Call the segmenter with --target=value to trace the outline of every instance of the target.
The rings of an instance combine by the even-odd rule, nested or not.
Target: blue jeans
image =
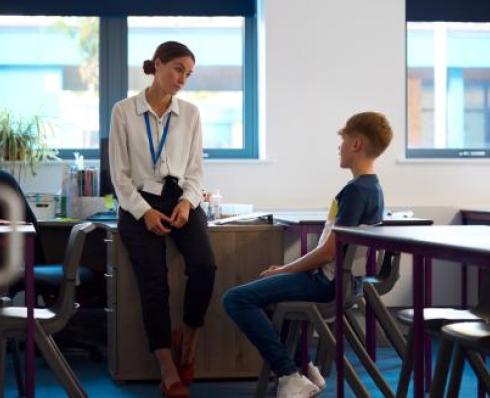
[[[335,295],[334,289],[335,285],[333,281],[328,280],[321,271],[316,272],[289,273],[281,274],[256,280],[246,284],[232,288],[225,293],[223,300],[226,312],[255,346],[273,371],[279,376],[289,375],[297,371],[297,367],[289,355],[287,347],[281,342],[280,337],[274,328],[270,320],[264,312],[264,308],[271,304],[287,301],[331,302]]]

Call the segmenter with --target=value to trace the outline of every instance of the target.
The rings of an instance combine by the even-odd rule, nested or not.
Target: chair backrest
[[[60,328],[63,327],[75,311],[75,294],[78,268],[82,254],[85,241],[87,234],[96,229],[96,225],[88,223],[78,224],[73,227],[71,231],[65,253],[63,265],[64,276],[57,300],[51,309],[56,315],[57,321],[60,321]]]
[[[7,234],[2,235],[0,243],[1,244],[0,257],[0,286],[7,286],[18,274],[24,259],[24,237],[19,230],[19,223],[23,217],[23,209],[21,205],[21,199],[17,192],[5,185],[0,180],[0,209],[4,210],[4,216],[7,221],[12,223],[9,227]]]
[[[343,270],[343,299],[346,306],[350,306],[354,295],[354,277],[352,273],[352,269],[355,260],[359,252],[363,247],[353,244],[348,244],[344,246],[344,254],[342,270]]]
[[[383,250],[378,252],[377,265],[377,271],[375,287],[379,295],[383,295],[389,292],[393,287],[400,277],[400,267],[401,253]],[[366,278],[366,282],[369,282],[369,278]]]
[[[35,255],[34,260],[36,264],[45,264],[45,254],[41,243],[40,236],[40,230],[38,224],[37,219],[28,202],[20,186],[15,177],[6,171],[0,170],[0,183],[1,183],[11,188],[21,197],[22,201],[25,211],[25,222],[33,224],[36,234],[34,240],[35,251]],[[0,210],[0,218],[4,218],[4,216]]]
[[[399,252],[387,251],[383,250],[378,252],[377,263],[377,275],[373,278],[365,278],[365,282],[376,282],[374,285],[379,295],[383,295],[391,291],[400,276],[400,267],[401,255]],[[392,216],[384,219],[376,226],[403,226],[432,225],[434,220],[409,217],[396,217]]]

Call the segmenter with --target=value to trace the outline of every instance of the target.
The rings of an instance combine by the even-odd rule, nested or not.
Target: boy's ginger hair
[[[360,134],[368,139],[368,144],[366,147],[366,155],[373,158],[376,158],[382,154],[389,145],[393,136],[393,131],[387,119],[383,114],[376,112],[363,112],[354,115],[348,119],[344,128],[340,132],[340,134],[350,135],[353,134]]]

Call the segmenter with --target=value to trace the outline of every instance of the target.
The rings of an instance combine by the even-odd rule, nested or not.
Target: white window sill
[[[204,164],[208,164],[212,165],[217,164],[235,164],[256,165],[269,165],[274,163],[272,160],[268,159],[205,159],[207,158],[203,159]]]
[[[409,158],[401,157],[396,160],[396,163],[401,165],[406,164],[438,164],[461,165],[477,165],[481,164],[488,165],[490,164],[490,158]]]
[[[257,166],[258,165],[270,165],[274,163],[274,161],[267,159],[203,159],[204,164],[214,165],[225,164],[240,164]],[[70,165],[74,164],[74,160],[68,159],[62,159],[59,161],[53,160],[41,162],[40,166],[61,166],[65,164]],[[84,162],[85,165],[90,167],[99,166],[99,159],[85,159]],[[9,162],[5,162],[6,164],[11,163]]]

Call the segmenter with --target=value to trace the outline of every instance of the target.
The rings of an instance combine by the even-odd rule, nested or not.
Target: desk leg
[[[344,369],[343,358],[344,354],[343,349],[343,288],[342,290],[343,282],[343,268],[344,254],[341,239],[336,238],[336,253],[335,284],[336,312],[335,330],[336,344],[336,363],[337,373],[336,398],[344,398]]]
[[[376,362],[376,320],[371,306],[366,301],[366,343],[367,351],[372,360]],[[367,261],[366,272],[368,276],[374,276],[376,272],[376,250],[373,248],[369,248],[367,255]]]
[[[424,397],[424,371],[423,373],[424,345],[423,316],[424,296],[424,257],[420,255],[413,255],[413,293],[414,315],[414,341],[413,345],[414,355],[414,397]]]
[[[463,309],[467,309],[467,278],[468,269],[466,264],[463,264],[461,272],[461,304]]]
[[[27,308],[26,339],[25,351],[26,361],[25,369],[26,373],[26,398],[34,398],[35,388],[35,358],[34,335],[35,331],[34,324],[34,304],[35,300],[34,283],[34,242],[32,236],[27,236],[25,240],[26,249],[25,253],[25,299]]]
[[[427,333],[425,336],[425,391],[428,392],[430,391],[432,375],[432,362],[431,339]],[[425,297],[424,303],[425,307],[430,307],[432,303],[431,304],[432,292],[432,262],[430,258],[425,258]]]

